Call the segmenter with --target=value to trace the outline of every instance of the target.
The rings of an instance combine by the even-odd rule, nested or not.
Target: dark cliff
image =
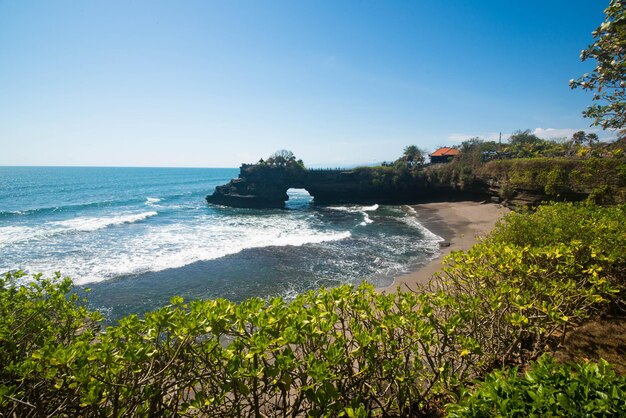
[[[225,185],[217,186],[213,194],[206,197],[207,203],[219,204],[227,206],[253,208],[282,207],[288,199],[287,190],[291,188],[303,188],[303,179],[306,171],[298,167],[251,165],[243,164],[240,169],[239,177],[232,180]]]
[[[364,167],[348,170],[308,170],[297,166],[245,165],[241,167],[239,177],[222,186],[218,186],[213,194],[206,197],[208,203],[237,207],[267,208],[272,207],[282,207],[288,199],[287,190],[291,188],[304,188],[312,195],[316,203],[412,203],[429,198],[438,197],[451,199],[470,194],[484,198],[484,190],[479,186],[463,190],[445,185],[434,185],[428,181],[422,170],[399,169],[390,167]]]

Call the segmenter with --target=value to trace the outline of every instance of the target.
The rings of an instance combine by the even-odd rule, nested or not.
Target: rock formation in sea
[[[288,198],[287,190],[291,188],[302,188],[307,190],[316,203],[411,203],[441,194],[456,193],[463,193],[444,186],[431,187],[423,177],[399,178],[396,172],[373,167],[364,167],[353,169],[305,169],[301,167],[254,164],[256,165],[242,164],[238,178],[232,179],[229,183],[217,187],[213,194],[206,197],[208,203],[235,207],[262,208],[283,207]]]

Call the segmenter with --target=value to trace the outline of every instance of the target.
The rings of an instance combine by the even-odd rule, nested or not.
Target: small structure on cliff
[[[456,156],[460,155],[460,151],[455,148],[445,147],[441,147],[431,154],[429,155],[431,163],[446,163],[451,161]]]

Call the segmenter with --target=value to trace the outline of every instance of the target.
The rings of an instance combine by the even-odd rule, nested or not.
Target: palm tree
[[[424,163],[424,152],[414,145],[410,145],[405,147],[403,151],[403,158],[409,166],[419,165]]]
[[[576,145],[582,145],[586,137],[586,133],[583,131],[578,131],[572,135],[572,142]]]

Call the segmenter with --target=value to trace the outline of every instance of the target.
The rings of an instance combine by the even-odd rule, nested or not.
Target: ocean
[[[186,168],[24,167],[0,167],[0,272],[16,270],[50,275],[57,271],[73,279],[80,288],[87,288],[90,307],[101,311],[111,321],[131,313],[140,314],[167,304],[172,296],[181,295],[186,299],[207,298],[226,298],[237,302],[246,298],[282,296],[288,299],[311,289],[368,281],[377,286],[388,286],[394,278],[437,256],[440,238],[423,227],[411,207],[384,205],[316,205],[305,190],[291,189],[285,209],[240,209],[207,205],[203,198],[218,186],[237,176],[239,169]]]

